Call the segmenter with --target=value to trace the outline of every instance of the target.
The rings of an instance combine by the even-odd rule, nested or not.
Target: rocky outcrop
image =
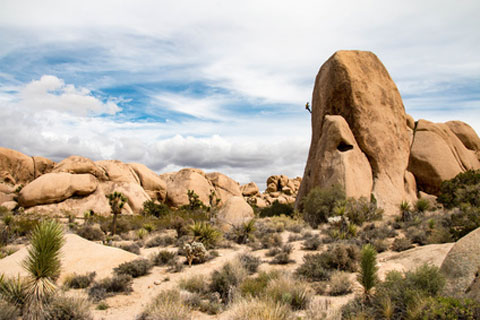
[[[238,196],[233,196],[235,197],[230,197],[220,209],[216,215],[217,223],[222,231],[226,232],[230,231],[233,227],[238,226],[248,221],[254,217],[254,213],[252,208],[243,198]]]
[[[87,174],[87,173],[91,174],[100,180],[108,180],[105,171],[98,166],[91,160],[87,158],[73,155],[65,159],[60,162],[53,168],[52,172],[65,172],[75,174]]]
[[[478,154],[476,155],[480,157],[479,151],[480,153],[480,139],[472,127],[465,123],[461,121],[449,121],[445,123],[454,134],[459,138],[466,148],[473,151]]]
[[[206,177],[211,184],[212,184],[215,189],[216,198],[220,199],[219,205],[223,205],[227,200],[233,196],[237,196],[241,197],[242,195],[238,182],[223,174],[218,172],[215,172],[206,174]]]
[[[476,154],[476,140],[478,136],[469,130],[467,125],[462,125],[461,122],[451,122],[450,124],[434,123],[424,120],[419,119],[411,151],[408,169],[414,174],[419,189],[427,193],[433,194],[437,194],[440,188],[442,181],[454,178],[458,174],[467,170],[476,169],[480,169],[480,162]],[[472,149],[467,148],[463,141],[465,141]],[[450,129],[454,127],[458,134]],[[461,136],[463,140],[458,137]]]
[[[410,144],[409,129],[407,125],[407,119],[402,101],[398,89],[380,60],[372,52],[354,51],[338,51],[321,67],[316,79],[312,100],[312,139],[308,159],[299,193],[297,199],[297,207],[301,206],[301,200],[315,186],[320,182],[317,178],[322,170],[317,160],[328,156],[321,153],[327,150],[322,148],[321,141],[326,138],[321,136],[332,122],[325,116],[332,115],[342,116],[346,120],[354,139],[351,144],[338,144],[339,151],[349,149],[355,140],[359,148],[358,151],[364,154],[368,160],[372,178],[371,191],[375,196],[380,206],[395,208],[405,197],[405,173],[408,164]],[[347,197],[367,193],[365,186],[358,185],[361,189],[353,187],[348,190]],[[351,166],[346,161],[324,164],[336,171],[341,170],[332,168],[343,165]],[[346,172],[356,172],[357,168],[345,168]],[[361,166],[367,167],[365,161],[360,160]],[[366,179],[368,174],[362,172],[362,178]],[[329,159],[338,161],[338,156]]]
[[[277,201],[283,204],[289,204],[294,203],[301,183],[301,178],[299,177],[292,179],[284,175],[274,175],[269,177],[268,176],[266,183],[267,187],[264,193],[260,193],[256,184],[252,182],[246,185],[242,186],[243,190],[243,195],[246,201],[252,205],[254,205],[259,208],[264,208],[272,204]]]
[[[33,157],[32,157],[34,165],[34,179],[35,179],[42,175],[46,173],[51,173],[56,164],[55,163],[55,162],[49,159],[43,157],[35,156]]]
[[[140,184],[147,194],[153,199],[155,199],[161,202],[165,201],[166,198],[167,188],[166,182],[159,176],[154,172],[144,165],[136,163],[130,163],[129,165],[134,171],[140,180]]]
[[[200,200],[205,204],[209,204],[209,196],[215,189],[206,177],[205,173],[199,169],[186,168],[179,171],[175,174],[170,176],[167,182],[167,204],[174,207],[178,207],[189,204],[188,195],[187,196],[188,190],[193,190],[198,195]]]
[[[480,265],[480,228],[478,228],[457,241],[447,255],[439,271],[446,277],[446,284],[443,293],[447,296],[463,297],[475,284],[475,282]]]
[[[96,161],[95,164],[104,170],[106,174],[108,181],[117,182],[126,182],[135,183],[140,185],[140,179],[132,168],[128,165],[120,161],[116,160],[103,160],[101,161]]]
[[[0,148],[0,178],[2,181],[13,185],[18,184],[26,184],[34,179],[34,164],[32,158],[20,152],[13,150],[5,148]]]
[[[95,191],[97,187],[97,180],[92,175],[88,174],[51,173],[43,175],[27,185],[20,191],[18,199],[20,206],[27,208],[38,205],[60,202],[73,196],[85,196]]]

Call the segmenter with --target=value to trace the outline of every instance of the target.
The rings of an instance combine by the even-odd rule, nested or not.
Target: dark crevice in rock
[[[344,142],[343,140],[337,147],[337,151],[338,150],[341,152],[345,152],[353,149],[353,146]]]

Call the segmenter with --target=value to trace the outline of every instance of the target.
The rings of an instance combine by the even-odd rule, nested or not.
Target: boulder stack
[[[294,203],[301,183],[301,178],[299,177],[292,179],[284,175],[273,175],[268,178],[266,182],[267,187],[264,193],[260,193],[257,185],[253,181],[245,185],[241,186],[242,194],[247,202],[260,208],[266,207],[277,201],[283,204],[289,204]]]

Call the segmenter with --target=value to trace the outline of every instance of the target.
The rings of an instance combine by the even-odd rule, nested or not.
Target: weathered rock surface
[[[120,161],[116,160],[103,160],[101,161],[96,161],[95,164],[102,168],[106,173],[108,180],[114,182],[127,182],[136,183],[140,185],[140,179],[132,168],[126,164]]]
[[[34,166],[34,179],[46,173],[51,173],[55,165],[55,162],[49,159],[43,157],[35,156],[31,158],[33,158]]]
[[[19,203],[21,206],[26,208],[37,205],[53,203],[62,201],[71,197],[74,195],[85,196],[95,191],[97,187],[97,181],[94,176],[87,174],[52,173],[48,173],[38,178],[25,186],[19,193]]]
[[[409,170],[415,175],[417,184],[420,190],[433,194],[437,194],[441,185],[442,181],[454,178],[458,174],[467,170],[476,169],[480,169],[480,163],[474,151],[467,148],[447,124],[435,123],[419,119],[410,155]],[[460,128],[466,128],[459,125]]]
[[[137,163],[130,163],[129,165],[134,171],[140,180],[140,184],[144,190],[148,193],[151,198],[158,200],[162,202],[166,199],[167,189],[167,185],[165,181],[161,178],[154,172],[144,165]]]
[[[5,148],[0,147],[0,178],[5,182],[12,184],[25,184],[34,179],[34,172],[33,161],[32,157],[30,157],[20,152],[13,150]]]
[[[142,211],[144,202],[152,199],[149,196],[145,191],[139,184],[132,182],[113,182],[110,181],[99,184],[105,195],[111,194],[116,191],[122,193],[127,199],[127,203],[133,212],[138,214]]]
[[[174,207],[178,207],[189,204],[187,192],[188,190],[192,190],[198,195],[200,200],[205,204],[209,204],[209,196],[215,189],[206,177],[205,173],[199,169],[186,168],[181,170],[168,178],[167,185],[167,203]]]
[[[221,173],[216,172],[206,174],[206,177],[215,189],[216,197],[221,200],[219,204],[221,205],[225,203],[227,200],[233,196],[242,196],[239,184],[235,181],[229,177]]]
[[[346,120],[360,149],[366,156],[369,161],[373,177],[372,192],[376,197],[381,207],[397,207],[398,203],[405,199],[404,190],[404,178],[409,156],[410,142],[405,111],[398,89],[380,60],[372,52],[354,51],[338,51],[321,67],[316,79],[312,100],[312,139],[308,159],[297,201],[297,208],[300,203],[298,199],[302,199],[316,184],[310,180],[317,175],[319,154],[321,146],[319,142],[322,138],[327,115],[340,115]],[[331,163],[332,168],[336,165]]]
[[[254,217],[254,213],[252,208],[243,198],[238,196],[233,197],[229,198],[216,215],[217,223],[222,231],[227,232],[231,230],[233,226],[238,226],[248,221]]]
[[[447,255],[439,271],[446,277],[446,284],[443,293],[447,296],[453,296],[462,297],[472,285],[476,278],[476,274],[479,270],[480,264],[480,227],[465,236],[456,242]]]
[[[466,148],[473,151],[478,152],[480,151],[480,139],[477,134],[470,125],[461,121],[449,121],[445,123],[455,135],[459,138]]]
[[[107,175],[106,177],[105,171],[98,166],[91,160],[87,158],[80,156],[73,155],[65,159],[60,162],[53,168],[52,172],[65,172],[75,174],[87,174],[87,173],[91,174],[100,180],[107,180]]]
[[[260,193],[257,184],[254,182],[250,182],[250,183],[243,185],[240,188],[243,196],[248,197],[254,196]]]

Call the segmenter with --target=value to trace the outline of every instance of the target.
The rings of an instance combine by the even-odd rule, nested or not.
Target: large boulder
[[[205,204],[209,205],[209,196],[215,189],[206,177],[205,173],[199,169],[187,168],[179,171],[173,175],[170,176],[167,182],[167,202],[170,206],[177,207],[189,204],[188,195],[187,196],[188,190],[193,190],[198,195],[200,200]]]
[[[145,191],[151,196],[149,197],[162,201],[166,200],[167,187],[166,182],[159,176],[154,172],[144,165],[137,163],[129,163],[128,165],[132,168],[140,180],[140,184]]]
[[[56,163],[53,161],[44,157],[36,156],[33,157],[34,169],[34,179],[46,173],[51,173]]]
[[[455,135],[459,138],[466,148],[473,151],[478,152],[480,151],[480,139],[477,134],[471,126],[461,121],[449,121],[445,123]]]
[[[120,161],[116,160],[103,160],[101,161],[96,161],[95,164],[104,170],[106,174],[108,180],[114,182],[126,182],[135,183],[140,185],[140,179],[132,168],[126,164]]]
[[[216,197],[221,200],[219,204],[224,204],[230,197],[235,196],[241,196],[242,194],[238,182],[223,174],[218,172],[215,172],[206,174],[206,177],[215,189]]]
[[[240,188],[241,191],[243,196],[250,197],[254,196],[259,194],[259,189],[256,183],[254,182],[250,182],[250,183],[243,185]]]
[[[327,187],[337,184],[343,186],[347,196],[352,197],[369,197],[372,190],[372,171],[367,158],[358,145],[345,119],[341,116],[330,116],[326,115],[324,119],[322,132],[316,146],[311,146],[317,151],[314,157],[309,158],[309,163],[312,169],[304,178],[300,189],[299,198],[305,197],[305,190],[311,190],[314,186]]]
[[[227,232],[231,230],[234,226],[238,226],[246,222],[254,217],[254,213],[252,207],[241,197],[236,196],[229,198],[216,215],[217,223],[222,231]]]
[[[10,149],[0,147],[0,177],[4,181],[11,184],[26,184],[34,179],[34,163],[32,158],[20,152]]]
[[[474,283],[480,266],[480,229],[479,227],[456,242],[447,255],[439,271],[446,277],[446,284],[443,293],[447,296],[451,296],[462,297]]]
[[[370,52],[358,51],[338,51],[322,65],[316,79],[312,100],[312,139],[307,163],[297,201],[297,207],[302,198],[321,181],[315,180],[320,169],[318,159],[324,157],[320,154],[322,147],[320,143],[328,115],[340,115],[345,119],[361,152],[367,157],[373,178],[371,191],[377,199],[380,206],[391,210],[386,211],[392,212],[405,197],[404,178],[408,163],[410,144],[409,131],[404,107],[398,89],[385,68],[376,55]],[[324,164],[333,170],[338,163]],[[354,171],[364,169],[359,168]]]
[[[452,179],[458,174],[467,170],[472,170],[480,169],[480,163],[474,151],[468,149],[455,133],[451,130],[449,125],[440,123],[434,123],[424,120],[419,120],[412,146],[409,165],[409,171],[415,175],[417,184],[419,189],[425,192],[433,194],[438,194],[442,181]]]
[[[26,208],[38,205],[60,202],[73,196],[85,196],[95,191],[97,187],[97,181],[94,176],[87,174],[52,173],[51,173],[46,174],[41,176],[25,186],[19,193],[19,205]]]
[[[105,171],[98,166],[91,160],[87,158],[81,156],[77,156],[73,155],[65,159],[60,162],[53,168],[52,172],[65,172],[75,174],[83,174],[90,173],[96,177],[100,180],[106,180],[107,178]]]

